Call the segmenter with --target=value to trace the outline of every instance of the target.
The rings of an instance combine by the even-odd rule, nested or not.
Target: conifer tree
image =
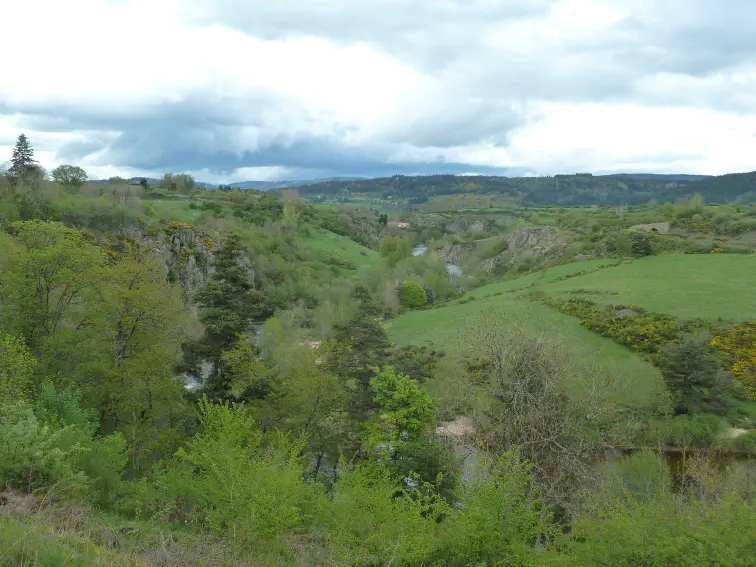
[[[31,166],[37,161],[33,159],[34,152],[25,134],[21,133],[14,148],[12,156],[12,164],[10,169],[11,177],[16,185],[25,175]]]
[[[246,269],[241,265],[240,261],[245,249],[238,234],[232,232],[227,237],[221,247],[215,252],[213,263],[215,272],[205,286],[199,290],[196,297],[199,308],[199,318],[206,330],[200,339],[184,344],[184,361],[181,369],[197,376],[199,367],[204,362],[211,362],[211,370],[205,384],[207,393],[214,398],[222,398],[227,394],[229,377],[223,362],[223,352],[231,349],[238,339],[238,335],[246,331],[251,321],[263,312],[263,297],[250,280]]]

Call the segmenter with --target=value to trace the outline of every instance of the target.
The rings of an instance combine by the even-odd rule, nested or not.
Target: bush
[[[652,249],[650,240],[647,234],[640,232],[633,232],[631,239],[631,253],[635,256],[646,256],[651,255]]]
[[[727,423],[723,419],[711,414],[695,414],[693,415],[679,415],[670,421],[665,432],[665,441],[670,445],[678,447],[685,447],[689,446],[706,447],[712,446],[727,427]]]
[[[725,489],[715,498],[696,498],[687,493],[678,495],[668,491],[659,493],[648,501],[624,501],[614,498],[594,498],[577,517],[570,533],[564,535],[556,544],[561,553],[546,553],[539,556],[539,565],[548,566],[594,567],[609,565],[617,567],[652,566],[684,566],[688,567],[731,566],[753,566],[753,551],[756,547],[756,505],[753,500],[742,496],[735,491]]]
[[[44,424],[27,404],[19,403],[5,406],[0,416],[0,484],[30,491],[55,486],[63,492],[81,495],[85,491],[88,479],[76,466],[83,448],[79,444],[67,442],[73,432],[73,426],[57,428]]]
[[[188,442],[186,449],[179,449],[173,462],[157,475],[153,506],[170,516],[191,514],[212,531],[223,535],[231,545],[241,548],[267,548],[283,541],[308,520],[312,505],[319,495],[319,488],[304,481],[304,440],[280,435],[267,445],[262,433],[244,410],[235,405],[211,403],[204,397],[199,404],[199,414],[202,430]]]
[[[408,280],[402,283],[398,291],[399,298],[402,304],[412,309],[421,307],[427,303],[428,299],[426,291],[416,281]]]
[[[659,353],[664,345],[679,338],[685,326],[681,327],[676,319],[665,314],[648,312],[636,305],[626,306],[636,314],[619,317],[617,312],[627,307],[622,305],[600,309],[592,302],[584,299],[571,299],[565,302],[549,297],[542,293],[535,292],[525,296],[529,300],[538,301],[564,313],[579,317],[581,325],[603,336],[610,338],[636,352]]]
[[[678,342],[672,342],[664,347],[658,363],[668,389],[672,396],[676,413],[688,413],[692,411],[700,411],[721,414],[725,413],[733,406],[729,392],[732,376],[722,369],[720,362],[711,354],[711,347],[705,339],[695,336],[685,336]]]

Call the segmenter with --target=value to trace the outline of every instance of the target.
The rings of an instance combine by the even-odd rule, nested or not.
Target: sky
[[[2,71],[0,75],[0,163],[9,159],[17,134],[26,132],[42,165],[50,169],[62,163],[82,166],[92,178],[158,176],[166,172],[188,172],[207,182],[438,173],[528,175],[581,172],[637,172],[713,174],[756,170],[756,2],[741,0],[292,0],[0,0]]]

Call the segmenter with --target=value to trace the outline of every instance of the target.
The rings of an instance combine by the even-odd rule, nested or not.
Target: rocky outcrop
[[[475,243],[456,243],[454,244],[446,244],[435,252],[439,259],[449,264],[460,265],[463,257],[475,249]]]
[[[419,214],[410,216],[409,223],[413,228],[436,227],[440,227],[446,232],[450,232],[458,235],[462,235],[470,232],[474,235],[483,235],[487,233],[489,229],[489,223],[486,219],[457,217],[447,218],[441,215],[425,214]]]
[[[510,267],[515,266],[521,262],[524,257],[536,260],[557,257],[564,254],[570,244],[570,239],[568,235],[546,227],[526,227],[513,232],[508,241],[508,248],[502,253],[483,262],[482,267],[488,274],[497,275]]]
[[[211,234],[181,223],[170,223],[167,228],[156,235],[154,240],[156,251],[161,258],[167,271],[169,280],[179,283],[188,298],[192,297],[194,293],[204,285],[213,272],[212,264],[214,248],[219,244],[219,233]],[[250,282],[254,285],[255,273],[248,258],[244,255],[240,260],[241,265],[246,269]]]
[[[516,254],[523,251],[528,251],[533,253],[537,257],[551,254],[565,249],[569,243],[569,239],[566,234],[557,232],[547,227],[527,227],[513,232],[509,239],[509,246],[506,253],[512,254]]]

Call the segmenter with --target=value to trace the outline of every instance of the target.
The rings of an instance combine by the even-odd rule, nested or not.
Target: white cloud
[[[417,164],[457,164],[455,171],[477,171],[479,167],[526,168],[533,172],[638,170],[714,173],[752,169],[756,126],[756,64],[756,8],[734,0],[520,0],[376,0],[370,4],[345,0],[282,1],[244,0],[69,0],[25,0],[1,5],[0,16],[7,24],[0,36],[0,53],[13,54],[23,45],[22,57],[5,57],[0,75],[0,163],[9,157],[11,140],[22,130],[28,133],[46,167],[73,160],[97,175],[157,175],[168,169],[184,169],[212,182],[255,176],[265,179],[312,174],[388,173]],[[13,22],[33,22],[34,38],[29,37],[29,26]]]

